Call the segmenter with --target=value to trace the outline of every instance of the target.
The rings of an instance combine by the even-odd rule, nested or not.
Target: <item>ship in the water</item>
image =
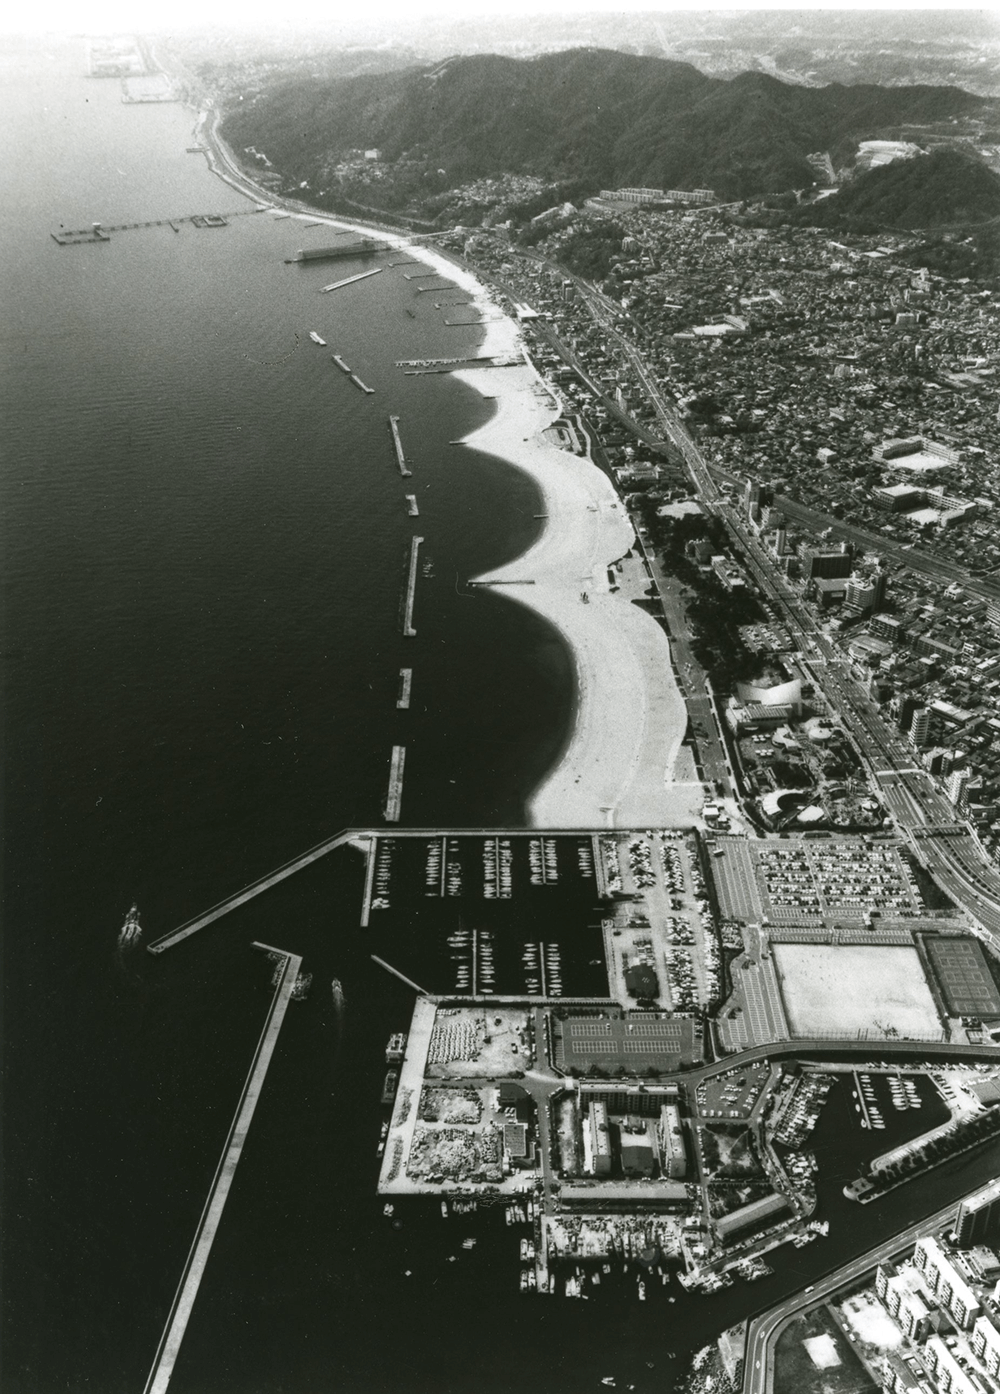
[[[407,1033],[397,1032],[390,1037],[386,1050],[385,1057],[386,1063],[392,1065],[401,1063],[403,1059],[407,1037]]]
[[[315,331],[310,331],[309,334],[310,339],[316,344],[320,346],[326,346],[326,341]]]
[[[138,941],[142,932],[137,904],[133,903],[119,932],[118,941],[120,946],[130,945]]]
[[[335,1007],[339,1010],[343,1008],[344,1002],[344,997],[342,985],[339,979],[334,978],[332,981],[332,994]]]

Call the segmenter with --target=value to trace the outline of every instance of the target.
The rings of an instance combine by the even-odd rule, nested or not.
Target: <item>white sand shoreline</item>
[[[595,464],[545,441],[540,433],[560,414],[547,387],[532,367],[463,369],[455,376],[497,402],[497,413],[463,442],[527,473],[542,491],[547,519],[540,537],[525,554],[508,564],[472,579],[478,582],[529,580],[533,585],[497,585],[497,590],[546,618],[560,633],[573,653],[578,689],[574,728],[558,762],[535,791],[528,806],[531,824],[541,827],[674,826],[691,824],[699,816],[704,792],[701,783],[675,783],[674,771],[688,716],[672,670],[669,640],[655,618],[630,600],[628,585],[612,592],[608,571],[634,547],[635,535],[630,520],[609,479]],[[642,593],[639,566],[633,565],[631,594]]]
[[[669,640],[657,621],[630,600],[627,588],[612,592],[607,571],[630,552],[636,539],[631,523],[608,478],[595,464],[545,441],[541,434],[561,413],[557,397],[531,365],[522,367],[469,369],[454,374],[497,404],[496,414],[463,442],[528,474],[540,488],[548,517],[541,536],[523,557],[474,580],[531,579],[533,585],[497,586],[500,592],[540,614],[557,629],[573,654],[578,688],[573,730],[555,767],[548,773],[529,801],[529,821],[536,827],[687,826],[699,817],[704,797],[702,784],[674,780],[678,760],[688,715],[672,669]],[[480,355],[510,354],[521,346],[518,329],[475,276],[434,249],[412,241],[410,237],[272,199],[261,191],[263,202],[282,208],[291,218],[379,239],[425,265],[466,292],[483,319]]]

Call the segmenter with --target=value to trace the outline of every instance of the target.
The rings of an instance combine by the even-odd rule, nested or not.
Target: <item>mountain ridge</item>
[[[688,63],[582,47],[524,59],[478,53],[382,74],[367,73],[330,81],[306,78],[275,85],[228,114],[223,134],[234,146],[262,150],[285,179],[326,196],[338,192],[387,209],[422,209],[448,189],[501,174],[524,176],[554,184],[571,181],[591,189],[636,185],[664,188],[711,187],[731,199],[807,186],[815,179],[806,155],[829,149],[836,164],[852,154],[857,141],[911,126],[970,116],[994,107],[987,101],[954,87],[796,86],[756,71],[728,79],[707,77]],[[346,167],[364,150],[378,150],[372,169]]]

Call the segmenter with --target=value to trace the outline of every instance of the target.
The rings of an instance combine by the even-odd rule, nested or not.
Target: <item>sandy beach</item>
[[[675,781],[675,770],[686,724],[686,710],[672,672],[669,642],[661,626],[629,597],[642,594],[648,582],[639,563],[626,561],[612,583],[608,571],[632,550],[636,538],[629,518],[608,477],[589,460],[559,448],[541,435],[561,411],[533,368],[529,367],[469,369],[458,373],[464,382],[497,401],[497,414],[463,443],[502,459],[531,476],[542,492],[547,519],[541,536],[528,552],[506,566],[471,579],[479,583],[529,580],[533,584],[497,585],[497,591],[543,615],[561,633],[574,657],[579,692],[573,732],[558,762],[532,796],[529,808],[531,823],[538,827],[669,826],[688,824],[699,814],[704,795],[700,783]]]
[[[539,539],[527,553],[504,568],[472,579],[480,583],[530,580],[532,585],[497,585],[497,590],[548,619],[563,637],[574,657],[578,693],[572,733],[559,759],[530,800],[529,817],[534,826],[552,828],[670,826],[689,825],[700,813],[704,794],[682,742],[688,716],[672,670],[669,641],[658,623],[632,600],[644,593],[646,578],[637,559],[628,559],[636,539],[630,520],[609,479],[592,462],[561,449],[542,435],[563,408],[532,366],[466,369],[455,375],[498,405],[493,418],[463,442],[529,474],[542,492],[547,519]],[[414,243],[408,236],[378,229],[379,239],[436,272],[470,295],[470,319],[478,312],[485,336],[477,352],[484,356],[511,354],[520,346],[519,330],[476,277],[433,248]],[[204,132],[224,168],[217,171],[246,192],[249,185],[275,213],[282,208],[294,218],[366,236],[373,228],[267,195],[248,180],[210,122]]]

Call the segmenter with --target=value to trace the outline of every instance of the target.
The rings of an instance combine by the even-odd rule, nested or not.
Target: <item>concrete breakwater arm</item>
[[[380,273],[384,268],[378,267],[343,279],[327,285],[320,288],[320,293],[326,293]]]
[[[408,578],[404,609],[403,624],[403,633],[405,637],[414,637],[416,633],[412,623],[419,549],[420,545],[424,539],[419,536],[414,536],[411,541],[411,547]]]
[[[404,746],[393,746],[390,767],[389,783],[384,813],[385,821],[398,822],[400,814],[406,750]]]
[[[399,470],[402,477],[410,477],[411,471],[407,468],[402,444],[399,431],[399,417],[392,414],[389,418],[389,423],[392,434]]]
[[[143,1394],[164,1394],[167,1389],[219,1225],[235,1172],[301,965],[301,958],[255,941],[254,947],[283,958],[276,989],[206,1202]]]
[[[212,907],[207,911],[182,925],[177,929],[147,945],[147,952],[157,954],[192,935],[210,923],[226,914],[331,851],[349,841],[352,836],[351,832],[341,832],[294,858],[277,869],[253,882],[232,896]]]

